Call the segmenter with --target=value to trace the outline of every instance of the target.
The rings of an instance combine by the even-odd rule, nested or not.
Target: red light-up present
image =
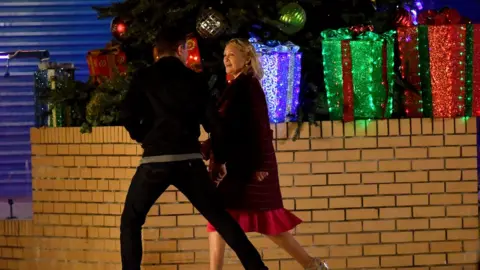
[[[118,46],[112,48],[93,50],[88,52],[87,56],[87,60],[90,74],[90,76],[95,77],[101,76],[110,78],[114,75],[116,71],[121,74],[126,72],[127,68],[126,61],[126,56],[124,52],[122,52]]]
[[[398,29],[398,37],[402,76],[414,91],[405,91],[405,112],[408,117],[425,117],[450,118],[464,116],[480,116],[480,25],[466,23],[466,19],[461,17],[456,11],[448,8],[438,12],[429,10],[419,15],[419,27],[402,27]]]
[[[197,72],[201,72],[202,70],[201,59],[200,52],[197,39],[192,35],[190,35],[187,39],[186,43],[187,55],[186,65],[193,70]]]

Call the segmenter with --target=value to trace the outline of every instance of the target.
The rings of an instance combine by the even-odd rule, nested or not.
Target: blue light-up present
[[[278,42],[273,46],[268,46],[259,42],[255,39],[251,37],[250,41],[254,46],[259,57],[264,71],[264,76],[261,81],[262,87],[265,93],[269,112],[269,118],[271,123],[281,123],[289,121],[295,121],[297,111],[299,103],[299,98],[301,74],[301,65],[302,55],[299,51],[299,47],[291,43],[279,44]]]

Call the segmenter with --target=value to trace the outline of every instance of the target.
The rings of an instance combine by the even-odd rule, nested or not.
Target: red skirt
[[[227,210],[238,223],[245,232],[257,232],[266,235],[277,235],[281,233],[289,231],[294,228],[302,222],[302,220],[284,208],[274,209],[276,210],[258,211],[232,210]],[[213,232],[217,230],[208,222],[207,229],[208,232]]]

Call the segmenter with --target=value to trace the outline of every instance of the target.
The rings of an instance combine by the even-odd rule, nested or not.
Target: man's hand
[[[211,173],[212,179],[217,185],[218,186],[223,179],[224,179],[227,174],[226,164],[220,164],[214,163],[212,167],[212,169]]]
[[[269,174],[268,172],[260,171],[256,172],[255,173],[255,177],[254,175],[255,180],[260,181],[260,182],[264,180]]]

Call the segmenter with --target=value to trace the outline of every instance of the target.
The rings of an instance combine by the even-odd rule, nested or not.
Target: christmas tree
[[[100,87],[103,102],[96,101],[95,106],[88,107],[101,109],[86,111],[91,125],[106,125],[115,124],[115,113],[110,113],[108,117],[101,116],[102,111],[115,111],[118,103],[120,92],[127,88],[123,83],[128,83],[128,77],[139,67],[153,62],[152,48],[155,36],[164,29],[174,27],[185,34],[195,35],[199,45],[202,65],[206,79],[217,78],[212,84],[212,91],[223,89],[226,83],[222,61],[224,44],[232,38],[248,38],[253,37],[267,45],[283,43],[289,41],[299,46],[303,55],[302,62],[301,103],[299,110],[299,120],[317,120],[328,119],[328,110],[325,100],[321,41],[320,34],[322,30],[365,25],[371,25],[375,31],[381,33],[395,28],[395,15],[397,8],[407,4],[413,5],[415,1],[395,0],[302,0],[295,1],[281,0],[239,0],[235,1],[217,0],[128,0],[106,7],[93,7],[98,13],[99,19],[112,19],[112,31],[116,39],[115,43],[120,45],[127,57],[131,69],[122,79],[115,78],[115,83],[108,83]],[[122,27],[122,32],[118,33],[118,26]],[[118,88],[109,90],[110,86]]]

